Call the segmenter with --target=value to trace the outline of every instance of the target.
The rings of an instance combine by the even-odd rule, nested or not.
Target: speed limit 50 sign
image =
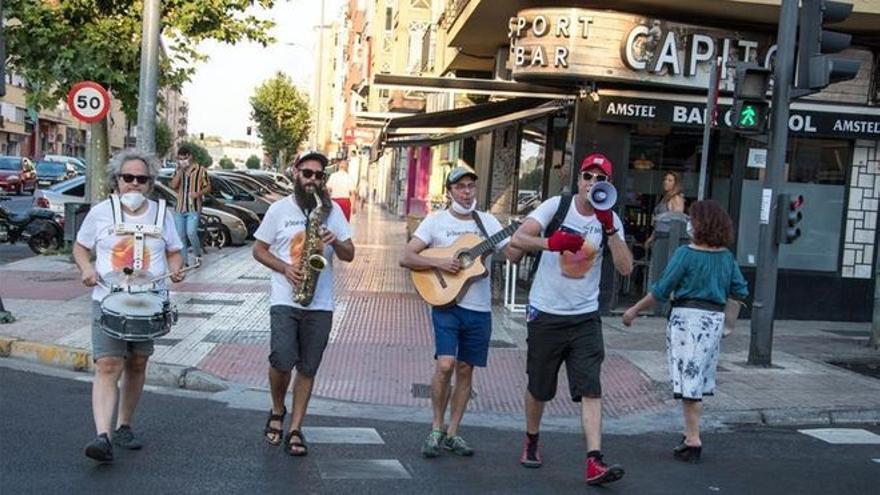
[[[108,92],[99,84],[91,81],[83,81],[74,85],[69,92],[67,98],[68,107],[72,115],[79,120],[88,123],[92,123],[97,122],[105,118],[110,108],[110,97]]]

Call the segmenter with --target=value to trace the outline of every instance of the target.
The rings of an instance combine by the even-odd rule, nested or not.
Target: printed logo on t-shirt
[[[580,250],[574,253],[567,251],[561,253],[559,263],[562,275],[571,278],[583,278],[593,267],[599,255],[599,251],[598,246],[591,242],[591,238],[601,234],[601,230],[593,224],[584,227],[582,231],[576,230],[566,227],[560,229],[578,235],[586,236]]]
[[[453,230],[447,230],[445,234],[448,237],[452,237],[457,238],[463,236],[461,235],[470,234],[476,234],[477,232],[470,230],[459,231]]]
[[[298,266],[301,262],[302,257],[305,246],[306,235],[305,234],[305,230],[301,230],[294,234],[291,240],[289,251],[292,266]],[[319,238],[317,241],[319,253],[323,253],[324,247],[323,243]]]
[[[111,261],[112,271],[116,272],[120,272],[125,268],[134,267],[134,262],[135,246],[133,237],[127,236],[127,238],[120,239],[114,245],[111,250]],[[142,271],[149,271],[151,258],[150,250],[145,248],[143,252],[142,267]]]
[[[299,219],[297,220],[287,220],[284,225],[284,229],[292,226],[305,226],[306,224],[306,219]]]

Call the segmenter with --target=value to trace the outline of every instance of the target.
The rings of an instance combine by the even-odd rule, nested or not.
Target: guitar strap
[[[483,236],[487,239],[490,237],[477,211],[472,211],[472,216],[478,227]]]

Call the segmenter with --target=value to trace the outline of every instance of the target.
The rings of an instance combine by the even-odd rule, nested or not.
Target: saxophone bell
[[[328,262],[326,258],[319,254],[312,254],[307,258],[308,267],[313,270],[319,272],[323,270],[327,266]]]

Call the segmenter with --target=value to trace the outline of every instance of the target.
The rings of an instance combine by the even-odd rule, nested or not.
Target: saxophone
[[[316,205],[308,215],[302,252],[299,262],[304,277],[299,287],[293,291],[293,301],[302,306],[309,306],[314,296],[315,290],[320,272],[327,266],[328,261],[322,254],[324,246],[320,239],[320,232],[321,226],[329,210],[321,195],[314,193]]]

